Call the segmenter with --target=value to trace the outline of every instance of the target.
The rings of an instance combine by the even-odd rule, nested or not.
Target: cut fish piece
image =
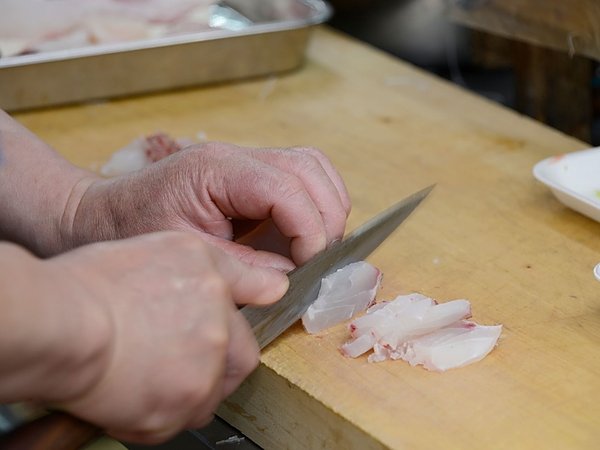
[[[490,326],[483,326],[472,322],[462,321],[458,323],[407,342],[402,353],[402,359],[408,362],[413,366],[419,364],[432,371],[443,371],[464,366],[483,359],[496,345],[501,333],[502,325]]]
[[[441,304],[435,304],[434,300],[417,293],[400,296],[394,300],[377,309],[371,308],[366,315],[357,319],[350,324],[350,332],[353,337],[358,337],[366,333],[372,334],[383,344],[395,348],[412,337],[419,336],[449,325],[462,319],[468,318],[471,314],[470,303],[465,300],[456,300]]]
[[[342,355],[356,357],[373,350],[368,358],[369,362],[403,359],[413,365],[423,365],[427,370],[442,371],[462,366],[478,361],[487,355],[496,345],[502,329],[501,325],[493,326],[482,326],[464,319],[471,317],[470,301],[460,299],[439,304],[432,299],[417,293],[398,296],[395,300],[382,302],[370,307],[365,315],[350,322],[349,329],[352,339],[340,347]]]
[[[309,333],[313,334],[349,319],[359,312],[365,310],[373,303],[382,278],[381,271],[366,262],[362,261],[350,264],[324,278],[321,282],[321,287],[317,298],[302,317],[302,322],[305,328]]]
[[[363,335],[355,339],[344,344],[339,350],[346,356],[355,358],[365,353],[373,348],[376,343],[376,339],[373,335],[369,334],[363,334]]]

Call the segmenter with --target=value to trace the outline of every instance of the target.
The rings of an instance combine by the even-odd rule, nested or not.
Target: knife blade
[[[370,254],[407,218],[428,195],[435,186],[434,184],[407,197],[376,216],[355,230],[343,240],[333,245],[315,256],[305,264],[295,269],[289,273],[289,288],[285,295],[276,303],[265,307],[245,306],[240,310],[251,326],[261,350],[287,329],[300,318],[317,297],[321,279],[350,263],[365,259]]]

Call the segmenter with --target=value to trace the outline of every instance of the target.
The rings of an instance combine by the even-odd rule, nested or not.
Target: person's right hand
[[[117,439],[148,444],[164,441],[182,429],[207,425],[220,402],[235,390],[241,382],[259,363],[259,349],[248,325],[235,304],[266,304],[278,300],[287,288],[287,277],[277,270],[250,266],[235,259],[188,233],[163,232],[120,241],[92,244],[42,262],[58,279],[68,280],[69,290],[61,282],[61,295],[76,296],[94,311],[94,328],[103,331],[103,346],[86,364],[85,381],[69,377],[77,377],[77,372],[65,377],[63,388],[50,393],[41,400],[100,426]]]

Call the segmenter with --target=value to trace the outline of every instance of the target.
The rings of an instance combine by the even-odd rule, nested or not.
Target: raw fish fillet
[[[502,326],[483,326],[469,321],[462,321],[454,325],[436,331],[407,342],[402,352],[401,358],[413,365],[422,364],[426,369],[434,371],[444,371],[448,369],[461,367],[483,359],[495,346],[502,330]]]
[[[365,333],[369,333],[376,337],[379,343],[394,349],[412,337],[423,335],[454,323],[471,315],[470,303],[465,300],[456,300],[441,304],[437,304],[431,299],[417,293],[397,297],[394,301],[386,302],[385,306],[379,308],[352,322],[350,326],[351,336],[358,337]]]
[[[218,2],[215,0],[0,0],[0,51],[3,56],[13,56],[23,54],[84,47],[95,44],[104,44],[153,38],[186,32],[198,32],[209,28],[210,9]]]
[[[370,307],[365,315],[350,322],[349,329],[352,339],[341,346],[340,351],[346,356],[355,358],[372,350],[367,361],[372,362],[402,359],[413,365],[423,365],[427,370],[442,371],[463,366],[480,360],[488,354],[496,345],[502,329],[501,325],[493,326],[483,326],[463,320],[471,316],[470,303],[466,300],[456,300],[439,304],[432,299],[417,293],[399,296],[393,301],[379,303]]]
[[[365,310],[373,303],[382,278],[381,271],[366,262],[362,261],[350,264],[326,277],[321,282],[321,287],[317,298],[302,317],[302,322],[305,328],[309,333],[313,334],[349,319],[359,312]]]

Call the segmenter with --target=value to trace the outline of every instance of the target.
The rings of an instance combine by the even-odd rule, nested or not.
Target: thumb
[[[247,304],[260,305],[273,303],[280,299],[285,293],[289,286],[289,281],[286,275],[282,272],[270,267],[264,267],[248,264],[235,258],[219,248],[212,246],[210,248],[212,258],[218,271],[230,287],[232,296],[236,304]]]

